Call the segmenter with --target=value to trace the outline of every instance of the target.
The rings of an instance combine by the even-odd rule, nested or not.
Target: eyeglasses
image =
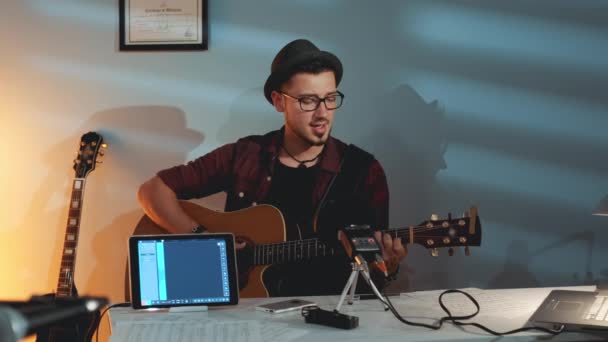
[[[316,96],[308,96],[294,97],[288,94],[281,92],[280,93],[285,96],[298,101],[302,111],[315,111],[319,107],[321,102],[323,102],[327,110],[333,110],[338,108],[342,105],[344,96],[345,95],[338,91],[337,92],[327,96],[324,98],[320,98]]]

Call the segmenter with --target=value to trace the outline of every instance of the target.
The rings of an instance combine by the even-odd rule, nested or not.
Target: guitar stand
[[[343,290],[339,301],[334,311],[335,312],[339,312],[348,291],[350,292],[348,300],[348,304],[351,305],[354,303],[354,297],[359,273],[361,273],[368,284],[372,289],[378,298],[382,301],[385,311],[389,309],[386,303],[386,300],[379,291],[371,279],[366,262],[360,263],[356,261],[351,262],[352,270],[351,274]]]

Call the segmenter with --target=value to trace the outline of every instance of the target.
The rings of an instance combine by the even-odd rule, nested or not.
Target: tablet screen
[[[157,307],[189,306],[204,305],[229,305],[238,303],[238,285],[235,262],[234,238],[232,234],[176,234],[172,235],[147,235],[130,237],[129,242],[130,273],[132,304],[135,309]]]

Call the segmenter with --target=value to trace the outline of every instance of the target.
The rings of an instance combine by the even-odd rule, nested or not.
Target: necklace
[[[322,153],[324,149],[321,150],[314,158],[307,160],[300,160],[293,156],[283,145],[282,148],[287,154],[290,158],[299,163],[298,168],[306,168],[306,166],[305,164],[316,160],[319,158]]]

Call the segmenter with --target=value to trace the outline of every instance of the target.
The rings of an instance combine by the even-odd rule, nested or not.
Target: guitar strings
[[[324,243],[319,244],[317,239],[310,239],[308,240],[297,240],[279,243],[268,244],[266,245],[254,246],[253,259],[253,264],[261,264],[262,265],[295,260],[300,260],[312,256],[320,256],[333,255],[335,252],[333,248],[326,248]],[[417,237],[424,239],[431,239],[438,237],[435,235],[422,235],[418,234]],[[453,246],[439,246],[442,247],[462,247],[468,245],[455,245]],[[439,229],[443,227],[427,228],[426,231]],[[319,253],[319,246],[324,250]],[[309,247],[313,247],[312,253]],[[306,247],[306,253],[303,251]],[[300,254],[297,254],[299,248]],[[403,236],[407,236],[407,234],[403,234]]]
[[[414,232],[419,232],[418,233],[441,229],[445,229],[447,227],[438,226],[434,226],[430,228],[423,226],[418,226],[410,228],[399,228],[391,229],[385,232],[397,237],[409,236],[409,230],[413,228]],[[270,243],[262,245],[256,245],[255,247],[260,249],[263,248],[273,248],[277,246],[292,245],[300,245],[300,244],[305,246],[311,244],[318,243],[319,240],[315,238],[311,238],[313,239],[293,240],[282,242]],[[423,237],[436,237],[434,236],[430,236],[417,234],[416,236]],[[400,232],[400,230],[405,230],[407,231]]]
[[[393,228],[383,232],[385,232],[397,237],[409,236],[409,230],[413,229],[414,233],[428,232],[429,231],[441,229],[445,229],[446,227],[433,225],[430,229],[423,225],[408,227]],[[255,248],[262,248],[266,247],[271,248],[282,245],[311,244],[317,243],[319,240],[315,238],[310,239],[294,240],[272,243],[261,245],[256,245]],[[426,237],[434,237],[430,236],[422,235],[417,234],[417,236]]]
[[[302,252],[305,247],[309,255],[310,253],[309,247],[314,246],[319,247],[319,240],[314,238],[310,239],[296,240],[259,245],[254,246],[254,258],[258,259],[258,254],[261,254],[263,258],[265,253],[267,258],[269,250],[273,252],[276,250],[282,253],[286,249],[290,250],[294,246],[294,254],[296,258],[298,257],[295,253],[295,248],[300,248]],[[430,228],[423,226],[418,226],[410,228],[402,228],[390,229],[395,232],[394,237],[407,237],[410,232],[399,232],[399,230],[409,230],[413,228],[414,232],[418,232],[417,237],[422,238],[435,238],[438,236],[430,235],[422,235],[419,233],[441,229],[445,229],[445,227],[439,226],[434,226]],[[292,257],[289,251],[286,253],[288,258]],[[323,244],[321,244],[322,248],[325,248]],[[285,256],[285,253],[280,255]],[[270,255],[273,256],[274,252]],[[333,249],[331,249],[332,253]]]
[[[315,238],[310,239],[296,240],[272,243],[261,245],[255,245],[253,255],[254,259],[254,263],[261,262],[270,261],[274,262],[276,251],[282,254],[276,254],[276,259],[291,259],[291,254],[292,247],[294,259],[300,259],[305,256],[304,249],[305,247],[309,256],[311,255],[310,247],[315,246],[314,252],[318,257],[319,240]],[[425,225],[420,225],[416,226],[394,228],[384,231],[396,237],[409,237],[410,231],[414,232],[418,238],[435,238],[438,236],[430,235],[420,235],[420,233],[426,233],[430,231],[448,228],[441,225],[434,225],[430,228]],[[326,255],[325,245],[321,243],[323,250],[323,255]],[[334,254],[333,248],[329,248],[329,253]],[[297,254],[297,248],[300,248],[300,255]],[[463,218],[455,220],[462,220]],[[286,253],[283,252],[287,249]]]

